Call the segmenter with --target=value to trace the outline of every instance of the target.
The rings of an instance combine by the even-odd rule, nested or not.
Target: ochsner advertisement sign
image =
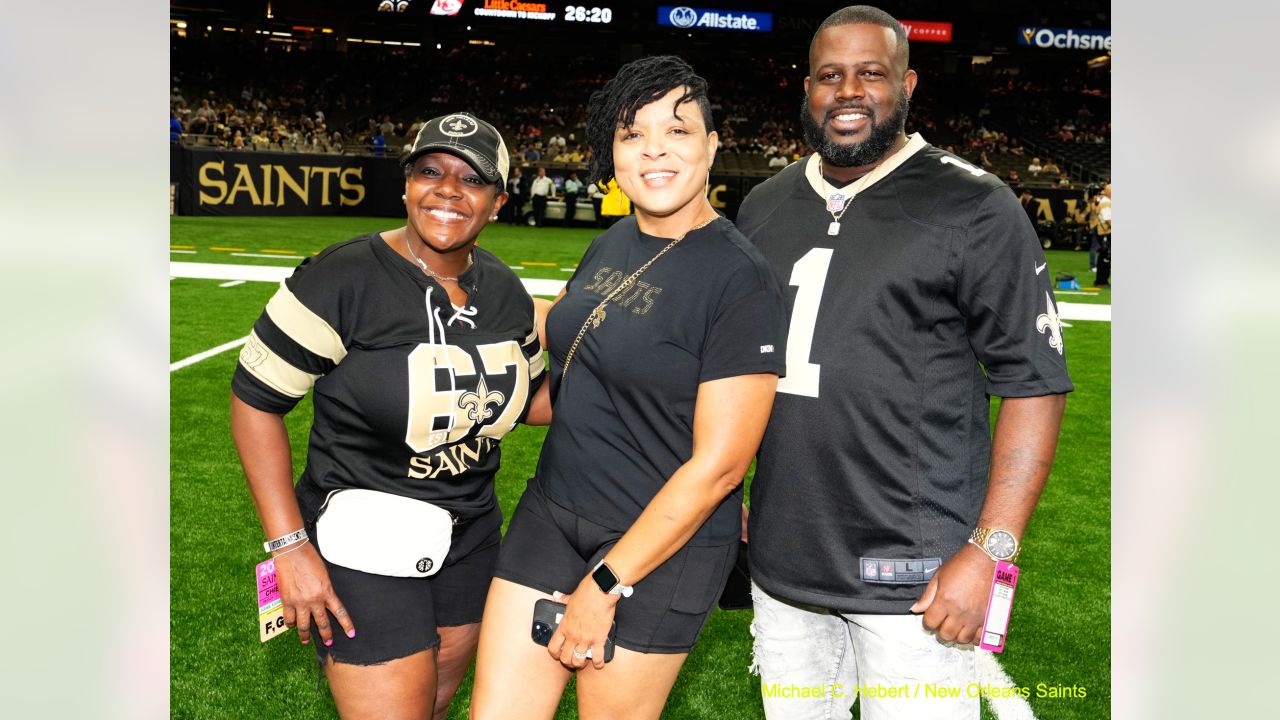
[[[657,25],[685,29],[713,29],[770,32],[772,28],[772,13],[696,8],[685,6],[659,6],[657,13]]]
[[[1077,49],[1086,50],[1112,50],[1111,30],[1049,28],[1030,26],[1024,26],[1019,29],[1018,45],[1042,48]]]

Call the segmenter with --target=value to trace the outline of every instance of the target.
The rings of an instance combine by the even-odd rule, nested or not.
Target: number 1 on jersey
[[[793,265],[789,283],[798,288],[791,316],[788,334],[786,362],[787,366],[786,377],[780,379],[777,387],[778,391],[815,398],[819,396],[820,365],[810,362],[810,357],[818,312],[833,251],[829,248],[813,248]]]

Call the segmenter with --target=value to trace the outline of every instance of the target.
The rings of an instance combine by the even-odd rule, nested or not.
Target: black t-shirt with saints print
[[[587,317],[612,290],[672,241],[640,233],[634,217],[625,218],[593,241],[548,319],[547,330],[552,366],[554,418],[539,461],[537,482],[552,500],[595,523],[621,531],[626,531],[673,473],[691,457],[696,396],[699,383],[753,373],[784,374],[786,325],[783,295],[763,256],[723,217],[691,233],[648,268],[635,284],[606,305],[604,322],[586,331],[565,375],[563,360]],[[722,503],[690,542],[698,546],[731,542],[740,532],[741,488]]]

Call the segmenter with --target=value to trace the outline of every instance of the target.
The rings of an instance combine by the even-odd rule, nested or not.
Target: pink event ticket
[[[997,564],[993,577],[984,626],[979,646],[983,649],[998,653],[1003,651],[1007,636],[1007,629],[1020,568],[1009,562],[1001,560]]]
[[[282,602],[279,591],[274,559],[267,559],[256,566],[256,575],[258,596],[260,641],[264,642],[279,635],[286,628],[284,620]]]

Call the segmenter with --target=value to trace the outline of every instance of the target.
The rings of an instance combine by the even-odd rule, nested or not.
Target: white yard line
[[[1057,306],[1059,318],[1063,320],[1074,320],[1111,322],[1111,305],[1059,302]]]
[[[237,286],[245,283],[245,280],[233,280],[226,282],[222,283],[218,286],[221,288],[225,288]]]
[[[294,273],[294,267],[256,265],[208,263],[171,262],[170,277],[218,280],[237,280],[278,283]],[[559,280],[525,278],[522,282],[527,292],[534,295],[555,297],[565,285],[565,281]]]
[[[171,249],[170,252],[172,254],[196,254],[196,250],[191,250]]]
[[[293,274],[295,267],[230,264],[178,262],[170,262],[170,278],[188,278],[230,281],[279,282]],[[1111,305],[1105,305],[1059,302],[1058,313],[1061,320],[1111,321]],[[564,281],[546,279],[522,278],[522,284],[531,295],[554,297],[567,285]],[[208,358],[244,343],[243,338],[171,364],[171,372]],[[229,283],[220,286],[228,287]]]
[[[1099,295],[1099,292],[1076,291],[1060,290],[1054,290],[1054,295],[1072,295],[1095,296]]]
[[[993,653],[975,648],[975,659],[979,684],[1000,687],[1014,687],[1014,682],[1003,670]],[[1000,720],[1036,720],[1029,703],[1022,696],[1015,695],[1011,697],[989,697],[985,699],[993,713]]]
[[[242,345],[247,341],[248,337],[246,336],[238,339],[218,346],[175,362],[170,364],[170,373],[175,371],[217,355],[228,350],[233,349]]]

